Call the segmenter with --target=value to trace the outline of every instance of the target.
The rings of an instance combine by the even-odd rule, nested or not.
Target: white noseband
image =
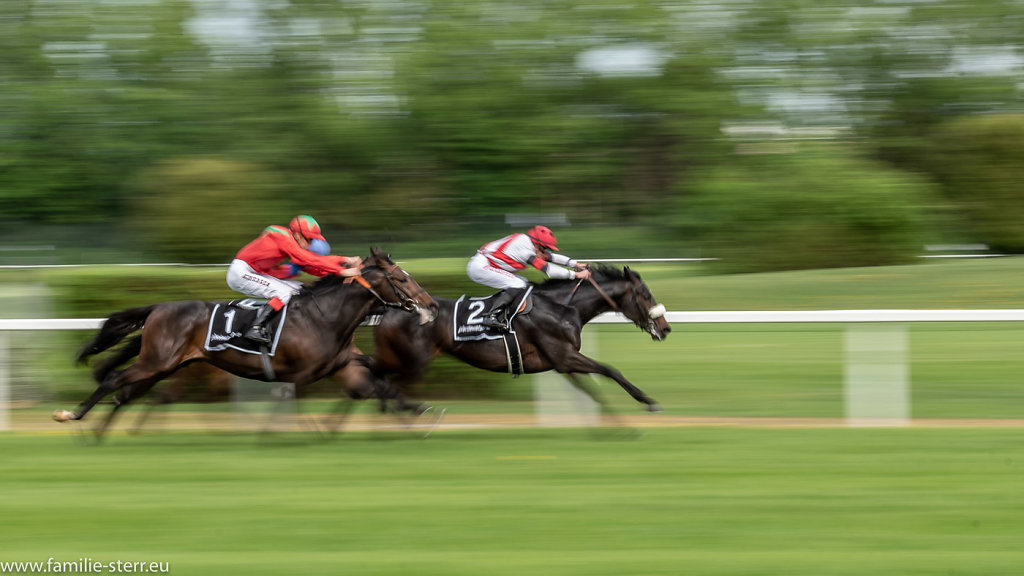
[[[649,314],[650,318],[654,319],[659,318],[664,316],[666,312],[666,307],[662,304],[658,304],[649,309]]]

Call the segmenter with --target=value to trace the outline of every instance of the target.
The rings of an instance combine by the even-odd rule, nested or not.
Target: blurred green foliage
[[[868,266],[909,262],[918,255],[931,201],[928,182],[869,159],[861,159],[818,146],[816,150],[781,157],[753,156],[728,167],[720,167],[679,201],[683,234],[700,240],[709,253],[721,259],[717,266],[719,270],[743,272],[827,268],[839,262],[846,266]]]
[[[1024,244],[1024,229],[1020,224],[1024,215],[1024,195],[1021,191],[1021,184],[1024,180],[1024,115],[997,114],[956,118],[938,126],[932,139],[935,149],[931,164],[943,185],[942,189],[949,201],[961,211],[962,222],[969,226],[973,235],[999,251],[1018,252]]]
[[[49,257],[60,262],[154,261],[224,262],[265,225],[284,222],[295,213],[313,213],[337,243],[422,247],[422,255],[459,256],[507,229],[506,214],[565,215],[577,236],[599,238],[619,227],[647,232],[630,236],[614,256],[729,255],[731,271],[900,263],[929,240],[988,242],[1002,250],[1024,250],[1024,241],[1006,225],[1020,214],[1012,189],[1020,138],[992,119],[1021,111],[1015,47],[1024,29],[1012,0],[892,2],[872,7],[851,2],[665,3],[346,2],[239,3],[174,0],[103,2],[13,0],[0,6],[0,246],[49,241],[58,247]],[[826,155],[807,141],[834,143]]]

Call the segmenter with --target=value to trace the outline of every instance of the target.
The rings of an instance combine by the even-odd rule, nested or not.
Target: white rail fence
[[[851,426],[901,426],[909,423],[909,375],[906,356],[908,345],[906,324],[920,322],[1024,322],[1024,309],[929,310],[891,309],[884,310],[743,311],[667,312],[666,317],[671,324],[733,323],[837,323],[845,325],[845,362],[844,385],[846,423]],[[8,409],[10,405],[9,351],[11,334],[23,331],[68,330],[94,330],[99,328],[104,318],[83,318],[79,319],[0,319],[0,431],[9,429]],[[539,407],[551,405],[552,380],[537,380],[535,384]],[[577,398],[572,400],[573,409],[583,425],[589,423],[596,413]],[[592,323],[631,323],[619,313],[606,313],[595,318]],[[596,355],[594,341],[585,338],[584,347],[586,353]],[[538,424],[543,425],[549,421],[542,408],[538,408]],[[565,419],[560,417],[557,425],[564,425]]]

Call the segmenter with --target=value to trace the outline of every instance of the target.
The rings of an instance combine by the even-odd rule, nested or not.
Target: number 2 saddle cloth
[[[455,302],[453,318],[453,332],[455,341],[490,340],[503,338],[505,333],[511,331],[511,323],[513,318],[518,315],[527,313],[532,306],[531,294],[533,289],[532,285],[524,289],[519,289],[522,293],[513,299],[513,304],[509,305],[505,329],[490,327],[482,324],[490,309],[492,301],[500,292],[487,297],[467,297],[463,295]]]

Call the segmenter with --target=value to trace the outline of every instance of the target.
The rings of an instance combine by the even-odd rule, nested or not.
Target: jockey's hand
[[[357,257],[352,258],[336,255],[329,255],[324,258],[329,260],[337,269],[344,269],[350,267],[351,261],[355,260],[361,262],[361,260]]]
[[[578,262],[575,266],[576,271],[577,270],[589,270],[590,266],[588,263],[582,262]]]
[[[585,280],[591,278],[591,273],[589,269],[584,268],[575,272],[575,279]]]
[[[354,256],[352,257],[348,257],[344,259],[346,266],[350,268],[358,268],[362,265],[362,261],[361,257]]]
[[[361,270],[358,268],[342,268],[338,273],[338,275],[344,277],[349,278],[361,275]]]

